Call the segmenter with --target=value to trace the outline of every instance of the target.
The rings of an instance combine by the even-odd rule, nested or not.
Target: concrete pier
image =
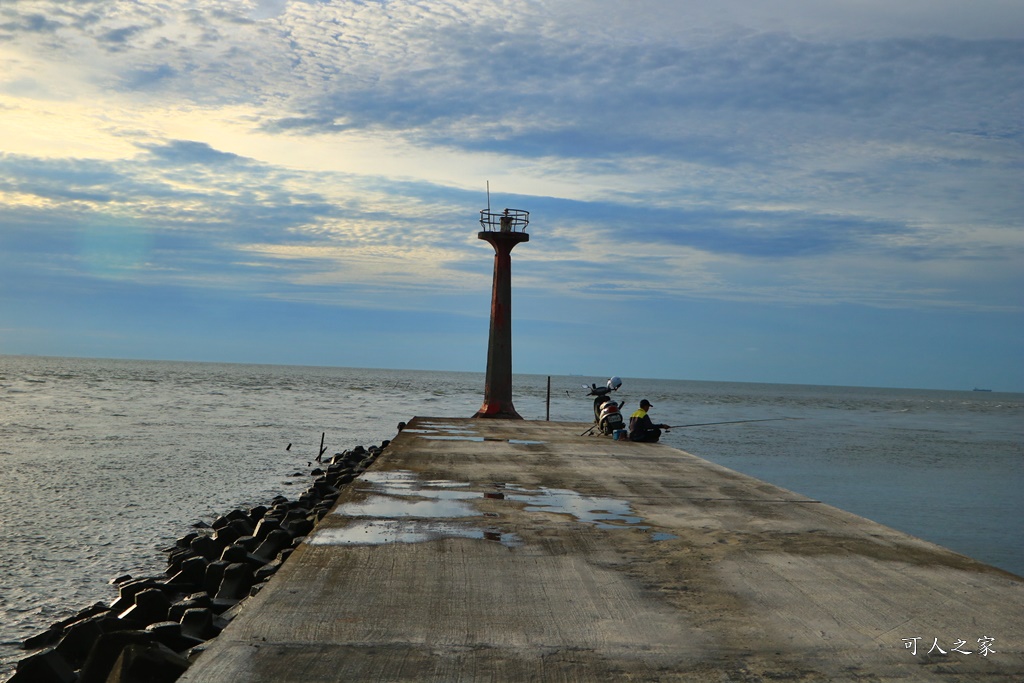
[[[415,418],[368,471],[344,491],[336,507],[180,680],[189,683],[270,683],[346,681],[1006,681],[1024,681],[1024,579],[892,529],[659,444],[637,444],[581,435],[588,424],[499,420]]]

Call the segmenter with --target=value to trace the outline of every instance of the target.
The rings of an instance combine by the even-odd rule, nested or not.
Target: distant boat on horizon
[[[974,388],[973,391],[978,392],[992,392],[992,389],[978,388]]]

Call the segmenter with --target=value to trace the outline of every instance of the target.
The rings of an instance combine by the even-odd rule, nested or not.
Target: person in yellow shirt
[[[639,442],[658,442],[663,429],[668,429],[668,424],[654,424],[648,414],[649,409],[653,407],[647,399],[643,399],[640,403],[640,408],[631,415],[629,423],[629,440]]]

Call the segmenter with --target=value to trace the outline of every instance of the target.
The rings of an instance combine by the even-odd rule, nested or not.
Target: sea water
[[[398,423],[416,416],[469,417],[482,405],[483,374],[473,373],[0,356],[0,678],[24,655],[19,642],[88,605],[117,597],[109,579],[123,575],[158,576],[166,566],[163,549],[199,521],[208,521],[230,510],[266,503],[275,496],[297,497],[306,487],[323,434],[328,453],[394,438]],[[643,397],[651,401],[653,421],[675,425],[742,420],[774,421],[675,428],[663,435],[664,443],[945,546],[1016,573],[1024,575],[1024,529],[1020,496],[1024,475],[1024,394],[905,390],[628,379],[614,396],[628,416]],[[546,376],[515,375],[514,406],[527,419],[592,422],[592,402],[582,385],[607,378],[552,376],[549,402]]]

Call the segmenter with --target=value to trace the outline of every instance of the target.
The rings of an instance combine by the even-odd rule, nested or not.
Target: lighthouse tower
[[[473,417],[488,418],[522,419],[513,406],[512,397],[511,287],[511,250],[519,243],[529,241],[529,235],[524,231],[529,222],[529,212],[510,208],[494,213],[487,209],[481,211],[480,224],[484,229],[478,233],[478,238],[487,241],[495,249],[489,340],[483,405]]]

